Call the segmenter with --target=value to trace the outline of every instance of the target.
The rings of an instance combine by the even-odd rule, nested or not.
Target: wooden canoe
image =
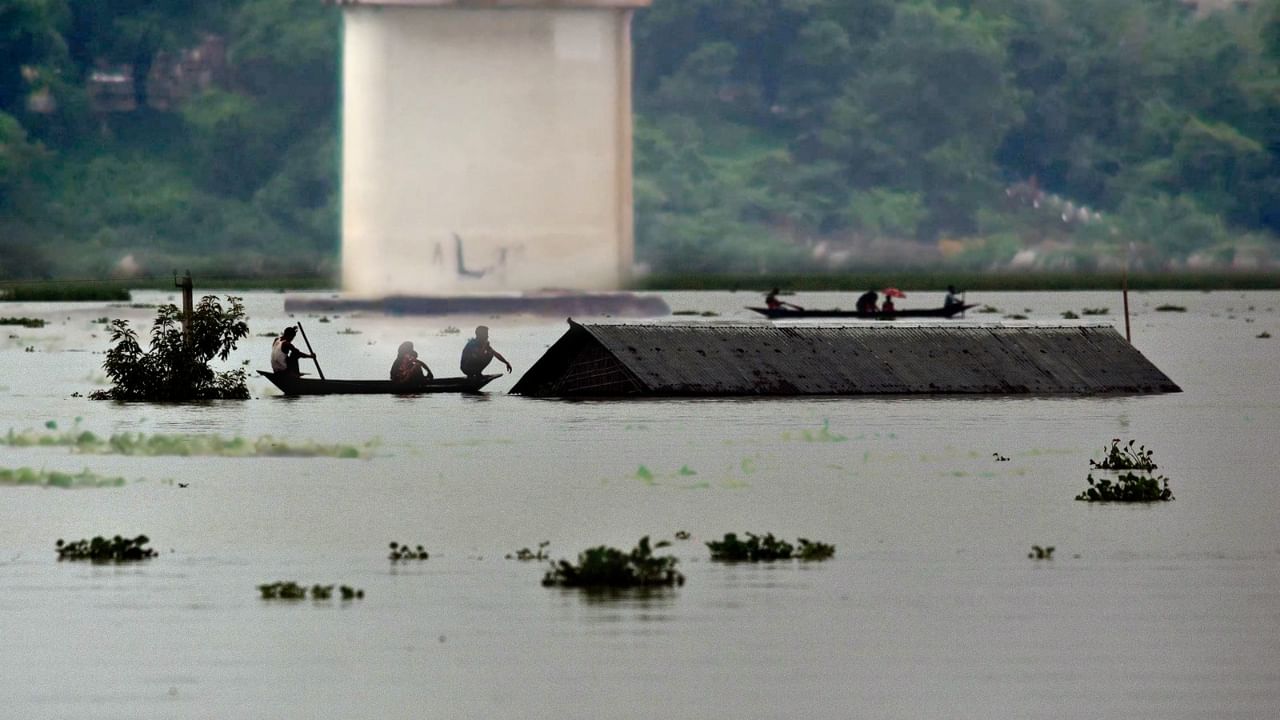
[[[763,307],[748,307],[748,309],[772,319],[809,319],[832,318],[886,319],[907,318],[949,318],[976,306],[975,304],[955,304],[947,307],[927,309],[907,309],[888,312],[861,312],[854,310],[830,309],[812,309],[798,310],[791,308],[770,309]]]
[[[269,380],[286,395],[292,396],[309,395],[376,394],[391,394],[400,395],[451,392],[458,393],[473,393],[501,375],[497,374],[488,374],[475,377],[459,377],[437,378],[407,385],[386,380],[346,380],[285,376],[270,372],[258,371],[260,375]]]

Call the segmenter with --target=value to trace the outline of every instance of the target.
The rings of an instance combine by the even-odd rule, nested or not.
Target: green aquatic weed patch
[[[158,553],[153,549],[145,546],[150,542],[146,535],[140,535],[133,538],[126,538],[116,534],[110,539],[100,536],[89,539],[83,539],[68,543],[59,538],[55,545],[59,561],[67,560],[78,561],[86,560],[96,563],[119,563],[140,561],[156,557]]]
[[[1084,308],[1082,311],[1082,315],[1090,316],[1107,315],[1109,312],[1109,308],[1105,307],[1098,307],[1096,308]]]
[[[795,545],[768,533],[762,536],[746,532],[746,539],[739,538],[736,533],[726,533],[722,541],[706,541],[713,561],[732,562],[765,562],[795,559],[810,561],[830,559],[836,551],[834,545],[812,541],[800,537]]]
[[[1091,473],[1087,478],[1090,487],[1075,498],[1079,501],[1096,502],[1146,502],[1169,501],[1175,499],[1170,489],[1167,477],[1127,472],[1114,479],[1102,478],[1095,480]]]
[[[16,469],[0,468],[0,485],[54,487],[67,489],[72,488],[86,488],[119,487],[126,484],[124,477],[111,477],[97,475],[86,469],[79,473],[69,473],[42,469],[38,470],[26,467]]]
[[[266,600],[301,600],[306,598],[309,592],[313,600],[331,600],[334,584],[325,585],[315,584],[309,587],[301,585],[294,581],[280,581],[257,586],[262,598]],[[340,585],[339,589],[341,600],[364,599],[364,590],[345,585]]]
[[[1187,308],[1183,306],[1170,304],[1161,304],[1154,309],[1158,312],[1186,312]]]
[[[603,545],[591,548],[579,553],[576,564],[563,559],[553,563],[542,580],[542,585],[588,589],[614,589],[682,586],[685,578],[676,568],[679,560],[672,556],[659,556],[654,554],[654,550],[670,545],[666,540],[651,544],[648,536],[644,536],[630,552]]]
[[[803,442],[844,442],[848,440],[848,437],[831,431],[829,419],[824,419],[821,427],[817,430],[804,429],[793,435],[791,431],[784,431],[782,438],[785,441],[790,441],[794,439]]]
[[[1094,469],[1109,470],[1139,470],[1150,471],[1158,468],[1153,459],[1153,450],[1146,449],[1144,445],[1140,445],[1135,449],[1136,440],[1131,440],[1124,446],[1119,438],[1113,438],[1109,448],[1104,448],[1105,457],[1102,461],[1089,460],[1090,467]]]
[[[22,317],[0,317],[0,325],[18,326],[35,329],[42,328],[46,325],[46,321],[40,318]]]
[[[235,457],[326,457],[353,459],[370,457],[378,441],[370,441],[363,445],[327,444],[308,442],[294,444],[268,435],[253,440],[240,437],[224,438],[220,435],[119,433],[104,437],[87,430],[74,429],[59,433],[19,432],[10,429],[6,435],[0,437],[0,444],[16,447],[68,447],[74,452],[88,454],[137,456],[212,456]],[[57,426],[45,424],[52,429]]]

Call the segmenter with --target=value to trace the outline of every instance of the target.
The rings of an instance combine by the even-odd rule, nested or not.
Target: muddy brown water
[[[125,476],[121,489],[0,488],[0,716],[20,718],[635,718],[1275,718],[1280,704],[1280,292],[1152,292],[1132,295],[1134,344],[1186,392],[1159,396],[1095,398],[884,398],[574,402],[520,398],[503,393],[564,330],[564,322],[522,318],[301,318],[329,377],[383,377],[400,340],[412,339],[437,374],[453,374],[462,344],[480,321],[517,369],[480,396],[282,398],[259,378],[250,401],[171,406],[90,402],[70,395],[102,386],[103,315],[148,322],[152,310],[89,304],[6,304],[3,314],[45,316],[45,329],[0,328],[0,429],[45,431],[46,420],[95,432],[199,433],[376,446],[370,459],[82,456],[63,448],[0,448],[0,465]],[[545,564],[503,558],[546,539],[558,559],[600,543],[629,548],[643,535],[670,540],[688,583],[669,592],[598,597],[540,586]],[[1076,503],[1092,459],[1113,436],[1152,447],[1177,500],[1143,507]],[[838,554],[828,562],[728,565],[710,562],[704,541],[744,530],[833,542]],[[1123,327],[1118,293],[970,293],[970,299],[1044,323],[1095,306],[1114,312],[1084,319]],[[56,561],[53,541],[116,533],[149,535],[162,556],[141,565],[103,566]],[[367,592],[360,602],[263,602],[254,586],[278,580],[354,584]],[[671,293],[670,306],[744,320],[758,297],[741,293]],[[254,335],[286,325],[280,293],[247,295]],[[393,566],[385,557],[390,540],[426,546],[430,560]],[[263,367],[270,339],[253,336],[228,363]],[[810,294],[792,299],[813,306],[851,304],[854,295]],[[1032,544],[1057,547],[1049,562],[1027,559]],[[135,293],[135,303],[164,302],[169,294]],[[962,322],[1001,321],[1001,314],[971,314]],[[1161,303],[1186,306],[1186,313],[1155,312]]]

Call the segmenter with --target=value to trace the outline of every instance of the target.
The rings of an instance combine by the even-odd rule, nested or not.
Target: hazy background
[[[1129,242],[1138,269],[1275,268],[1280,242],[1280,0],[1195,6],[1173,0],[657,0],[634,21],[637,261],[649,271],[771,272],[913,267],[1081,270],[1115,268]],[[0,279],[164,274],[174,267],[239,275],[335,275],[339,244],[337,222],[340,10],[316,0],[0,0]]]

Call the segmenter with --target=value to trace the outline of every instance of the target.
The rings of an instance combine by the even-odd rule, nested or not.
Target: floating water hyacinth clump
[[[665,587],[683,585],[685,578],[676,568],[679,559],[671,556],[656,556],[653,550],[670,545],[665,540],[650,545],[649,536],[642,537],[636,547],[629,552],[606,546],[597,546],[579,553],[577,565],[564,559],[553,563],[542,580],[542,585],[586,589],[615,589]]]
[[[99,536],[88,540],[84,539],[68,543],[59,538],[55,545],[59,561],[67,560],[76,561],[86,560],[96,563],[119,563],[140,561],[156,557],[158,553],[152,548],[145,547],[149,542],[149,538],[143,534],[133,538],[124,538],[118,534],[109,539]]]
[[[1091,473],[1086,477],[1090,487],[1075,498],[1079,501],[1096,502],[1146,502],[1169,501],[1175,499],[1169,487],[1168,477],[1126,472],[1113,479],[1103,477],[1096,480]]]
[[[42,328],[46,325],[46,321],[40,318],[22,317],[0,317],[0,325],[19,326],[34,329]]]
[[[550,557],[546,550],[551,541],[543,541],[538,544],[536,551],[526,547],[515,552],[505,555],[506,559],[512,559],[522,561],[537,561],[546,560]]]
[[[800,538],[793,544],[767,533],[762,536],[752,533],[745,533],[746,539],[741,539],[734,533],[726,533],[722,541],[706,541],[713,561],[730,562],[766,562],[795,559],[806,560],[824,560],[834,556],[835,549],[833,545]]]
[[[1090,316],[1105,315],[1109,314],[1109,308],[1105,307],[1098,307],[1096,308],[1084,308],[1082,311],[1082,315]]]
[[[416,548],[412,548],[408,545],[399,543],[393,541],[389,543],[390,550],[389,559],[393,562],[405,562],[413,560],[428,560],[429,554],[422,545],[417,545]]]
[[[1061,317],[1064,319],[1079,319],[1080,316],[1073,311],[1068,310],[1061,313]]]
[[[316,584],[308,587],[293,581],[280,581],[273,583],[256,586],[264,600],[304,600],[309,594],[313,600],[331,600],[335,584],[324,585]],[[345,585],[339,585],[338,589],[342,600],[346,601],[364,598],[364,590]]]
[[[1163,304],[1156,307],[1155,310],[1159,312],[1186,312],[1186,307],[1178,305],[1168,304]]]
[[[212,456],[235,457],[329,457],[343,459],[367,458],[379,443],[371,441],[361,446],[307,442],[293,444],[268,435],[253,439],[237,437],[225,438],[218,435],[117,433],[104,437],[87,430],[81,430],[77,428],[59,433],[16,432],[12,429],[0,438],[0,444],[16,447],[68,447],[74,452],[88,454],[139,456]],[[56,422],[48,421],[46,428],[56,429]]]
[[[1109,448],[1104,448],[1105,458],[1101,461],[1089,460],[1090,467],[1094,469],[1109,470],[1143,470],[1150,471],[1158,468],[1153,459],[1153,450],[1146,449],[1144,445],[1140,445],[1135,449],[1136,440],[1130,440],[1126,445],[1121,445],[1121,439],[1113,438]]]
[[[1055,546],[1047,546],[1033,545],[1031,551],[1028,555],[1028,558],[1039,560],[1051,560],[1055,550]]]
[[[69,473],[43,469],[37,470],[27,467],[14,469],[0,468],[0,486],[9,485],[67,488],[87,488],[120,487],[127,483],[124,477],[99,476],[86,469],[79,473]]]

